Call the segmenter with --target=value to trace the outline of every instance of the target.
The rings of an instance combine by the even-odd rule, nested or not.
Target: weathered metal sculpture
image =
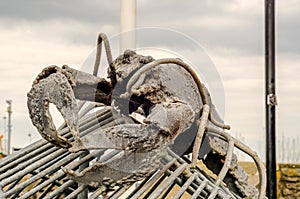
[[[108,190],[113,189],[116,184],[131,184],[144,178],[158,169],[160,160],[166,153],[169,146],[181,155],[192,153],[192,160],[189,168],[193,169],[196,165],[198,157],[204,157],[199,154],[201,144],[209,147],[210,153],[206,152],[208,162],[210,156],[218,156],[218,162],[224,161],[220,168],[216,168],[216,172],[220,172],[216,184],[220,184],[226,176],[229,169],[230,177],[235,182],[231,185],[242,195],[246,196],[250,195],[258,197],[257,189],[247,183],[247,176],[237,163],[236,157],[233,153],[234,145],[243,150],[254,158],[261,170],[261,185],[263,190],[265,185],[265,178],[262,164],[254,152],[227,134],[224,130],[231,128],[222,122],[215,110],[208,91],[192,69],[185,63],[179,59],[165,59],[155,60],[149,56],[139,55],[129,49],[113,61],[111,55],[108,40],[104,34],[99,34],[98,47],[94,75],[75,70],[65,65],[61,67],[55,66],[46,67],[36,78],[28,95],[28,107],[31,119],[43,138],[55,145],[73,152],[88,150],[109,149],[119,150],[119,155],[103,163],[96,163],[80,172],[63,168],[64,172],[75,181],[97,187],[103,186]],[[78,109],[76,99],[93,101],[114,107],[115,113],[125,118],[128,122],[124,124],[97,130],[83,137],[79,137],[78,124]],[[62,115],[73,136],[74,141],[68,140],[57,133],[49,111],[49,103],[54,103]],[[96,77],[100,59],[102,41],[104,41],[109,65],[108,70],[108,79]],[[179,143],[183,141],[182,136],[189,137],[191,142],[184,147]],[[209,134],[205,145],[203,141],[205,133]],[[210,168],[214,171],[214,165],[206,165]],[[260,199],[265,191],[261,190]]]

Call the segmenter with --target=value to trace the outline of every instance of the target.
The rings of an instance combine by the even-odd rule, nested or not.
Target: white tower
[[[136,31],[135,33],[136,25],[136,0],[121,0],[120,3],[120,24],[121,28],[120,47],[120,53],[124,53],[124,50],[129,49],[135,50],[136,46]]]

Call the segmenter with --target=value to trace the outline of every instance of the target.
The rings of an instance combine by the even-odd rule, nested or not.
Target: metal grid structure
[[[68,179],[60,167],[65,167],[75,170],[80,170],[90,165],[93,161],[97,161],[99,157],[102,153],[101,160],[104,161],[116,155],[116,151],[104,153],[105,150],[95,151],[89,153],[85,152],[71,153],[68,150],[59,148],[51,144],[44,140],[40,140],[15,153],[5,158],[0,161],[0,198],[49,198],[76,198],[80,199],[87,198],[100,198],[103,192],[102,188],[94,189],[85,185],[78,184],[74,181]],[[120,198],[127,190],[126,198],[162,198],[171,197],[167,195],[172,191],[172,198],[185,198],[184,195],[193,198],[241,198],[228,190],[229,189],[221,184],[216,184],[216,181],[204,172],[197,168],[193,170],[189,169],[190,160],[184,157],[180,157],[168,149],[168,155],[162,159],[160,169],[142,181],[134,184],[130,189],[130,194],[128,191],[129,187],[119,187],[114,191],[110,193],[109,198]],[[95,104],[91,103],[84,106],[80,103],[82,108],[79,114],[80,118],[79,122],[81,137],[100,127],[106,127],[127,122],[123,117],[115,118],[112,107],[104,107],[94,111]],[[64,123],[60,128],[60,133],[65,137],[70,139],[71,134]],[[92,110],[94,114],[89,114]]]
[[[69,180],[61,169],[62,166],[75,170],[84,168],[94,161],[102,154],[101,160],[104,161],[116,155],[117,151],[112,151],[104,154],[104,150],[87,153],[87,152],[70,153],[65,149],[58,148],[44,140],[39,140],[18,152],[7,157],[0,161],[0,188],[1,186],[0,198],[49,198],[81,198],[101,198],[102,189],[93,189],[84,185],[77,184],[75,181]],[[181,198],[183,194],[187,194],[192,198],[241,198],[222,185],[217,185],[216,181],[198,168],[192,170],[188,168],[190,163],[189,158],[181,157],[169,150],[167,155],[162,161],[160,169],[144,180],[135,184],[132,188],[127,198],[165,198],[177,186],[176,192],[172,192],[172,198]],[[80,103],[82,108],[79,113],[80,117],[79,123],[81,136],[83,136],[100,127],[107,127],[124,122],[124,118],[117,118],[113,117],[112,108],[108,107],[104,107],[94,112],[95,114],[88,114],[95,108],[95,104],[91,103],[84,106]],[[130,187],[119,187],[115,191],[111,192],[110,198],[120,198]],[[71,135],[67,127],[63,124],[60,128],[60,133],[65,137],[70,139]]]

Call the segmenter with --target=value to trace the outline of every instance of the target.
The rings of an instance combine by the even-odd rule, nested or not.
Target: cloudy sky
[[[141,0],[137,2],[137,28],[144,28],[155,27],[173,35],[187,38],[203,48],[211,60],[217,72],[217,79],[223,82],[225,98],[221,100],[218,93],[212,93],[219,106],[225,107],[217,107],[224,112],[226,121],[232,126],[232,134],[238,135],[249,145],[259,151],[263,150],[264,124],[264,49],[263,41],[264,35],[264,1],[258,0],[247,1],[243,0],[195,0],[174,2],[170,0],[160,1]],[[67,64],[75,68],[82,68],[87,58],[95,48],[95,41],[98,33],[103,32],[112,37],[120,33],[119,12],[120,8],[119,1],[101,1],[91,0],[87,1],[71,0],[60,1],[56,0],[40,1],[34,0],[20,1],[0,1],[0,65],[1,69],[0,78],[0,117],[5,116],[6,105],[4,100],[9,99],[13,100],[13,113],[12,146],[17,147],[22,147],[29,144],[28,132],[32,134],[32,140],[40,139],[39,135],[29,120],[26,104],[26,96],[36,75],[46,66]],[[276,29],[277,53],[277,90],[279,105],[277,109],[277,134],[295,137],[300,134],[299,118],[300,74],[299,70],[300,62],[300,22],[299,1],[295,0],[277,1]],[[194,65],[201,65],[201,55],[196,53],[200,51],[187,42],[168,42],[157,34],[147,34],[142,30],[142,35],[146,35],[138,45],[150,47],[163,47],[185,57]],[[0,133],[4,129],[2,120],[0,124]],[[119,54],[114,53],[114,58]]]

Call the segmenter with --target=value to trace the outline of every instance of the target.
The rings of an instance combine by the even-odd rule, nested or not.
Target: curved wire
[[[158,65],[163,64],[168,64],[173,63],[183,67],[185,70],[191,74],[197,85],[203,102],[203,104],[207,104],[207,100],[204,89],[203,89],[201,81],[198,77],[197,75],[189,65],[178,59],[172,58],[165,58],[163,59],[159,59],[144,65],[137,71],[133,75],[128,82],[126,88],[127,91],[130,91],[130,88],[134,86],[135,83],[139,78],[142,74],[147,72]]]
[[[115,68],[113,67],[112,62],[112,55],[110,46],[108,38],[105,33],[100,33],[98,36],[97,43],[97,47],[96,56],[93,73],[94,76],[97,76],[99,68],[101,56],[102,46],[102,41],[104,42],[104,46],[106,51],[107,61],[109,65],[109,67],[111,71],[112,75],[111,80],[112,78],[112,82],[116,82]]]

